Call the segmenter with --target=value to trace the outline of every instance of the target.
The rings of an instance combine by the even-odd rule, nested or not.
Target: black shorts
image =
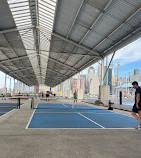
[[[135,106],[137,105],[135,103],[132,109],[132,112],[138,113],[138,111],[141,110],[141,105],[139,105],[139,109]]]

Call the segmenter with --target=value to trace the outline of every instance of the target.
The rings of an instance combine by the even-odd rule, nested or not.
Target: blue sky
[[[141,59],[140,61],[132,62],[128,64],[122,65],[121,64],[120,71],[120,76],[123,77],[128,77],[129,73],[129,71],[133,71],[132,72],[134,75],[134,70],[135,68],[139,68],[140,70],[141,71],[140,67],[141,69]],[[116,76],[117,72],[115,69],[115,74]]]
[[[0,71],[0,88],[3,88],[5,85],[5,74],[4,73]],[[10,80],[11,79],[7,78],[7,88],[9,88],[10,86]],[[11,83],[11,87],[13,87],[14,85],[14,81],[12,77]]]
[[[139,68],[141,72],[141,38],[131,43],[125,47],[117,51],[114,57],[113,62],[113,63],[115,67],[115,75],[117,75],[117,63],[120,62],[120,77],[128,77],[129,71],[132,71],[134,74],[134,69],[137,68]],[[98,65],[97,63],[93,65],[92,65],[95,69],[97,74],[98,69]],[[83,69],[83,74],[86,74],[87,75],[88,68],[84,70]],[[109,59],[108,60],[110,61],[112,55],[109,55]]]
[[[135,41],[123,48],[117,51],[113,60],[113,64],[114,62],[116,69],[117,67],[117,63],[120,62],[121,68],[120,66],[120,71],[121,77],[128,77],[129,70],[133,72],[135,68],[139,68],[141,72],[141,38],[139,39]]]

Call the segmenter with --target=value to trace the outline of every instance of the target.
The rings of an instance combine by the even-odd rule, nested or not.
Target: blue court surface
[[[0,103],[0,116],[1,116],[11,111],[16,108],[17,108],[17,103]]]
[[[102,110],[97,108],[86,105],[83,105],[75,104],[73,108],[71,104],[51,104],[47,103],[49,104],[39,104],[33,113],[33,114],[27,126],[27,128],[34,128],[32,129],[39,128],[43,129],[58,128],[90,128],[88,129],[93,128],[99,129],[99,128],[103,129],[114,128],[118,128],[120,129],[125,128],[129,129],[130,128],[134,128],[138,125],[138,121],[132,117],[120,114],[110,111],[106,110]]]

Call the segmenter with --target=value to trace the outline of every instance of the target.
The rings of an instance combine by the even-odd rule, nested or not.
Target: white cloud
[[[141,61],[141,38],[133,42],[121,49],[117,51],[114,57],[113,62],[116,65],[119,61],[121,66],[122,65],[123,65],[138,61]],[[98,63],[92,65],[95,69],[97,74],[98,68]],[[88,70],[89,67],[87,68],[84,70],[83,69],[83,74],[87,74]],[[112,56],[111,54],[109,57],[109,62]]]
[[[120,62],[121,64],[122,65],[123,65],[134,62],[141,60],[141,39],[139,39],[137,40],[123,48],[117,51],[113,60],[114,63]]]

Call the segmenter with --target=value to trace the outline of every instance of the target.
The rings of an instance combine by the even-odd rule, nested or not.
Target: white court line
[[[123,114],[116,112],[110,111],[113,113],[126,116],[133,118],[135,117],[132,116],[128,116],[130,115]],[[110,110],[104,109],[101,110],[109,111]],[[98,109],[100,108],[95,107]],[[116,109],[119,110],[121,109]],[[91,103],[87,103],[89,104]],[[90,106],[90,107],[91,107],[92,106]],[[88,106],[89,106],[89,105],[88,105]]]
[[[128,117],[135,118],[133,116],[128,116],[128,115],[122,114],[117,112],[113,112],[112,110],[111,113],[101,113],[101,114],[119,114],[120,115],[128,116]],[[110,111],[105,109],[101,109],[106,111]],[[66,107],[69,107],[64,104],[62,104],[65,105]],[[83,112],[83,113],[87,113],[87,112]],[[92,107],[88,105],[87,106]],[[95,113],[95,114],[98,114],[98,113]],[[98,107],[97,109],[99,109]],[[82,113],[82,112],[81,113]],[[93,112],[94,113],[94,112]],[[100,114],[100,113],[99,114]]]
[[[78,113],[76,112],[35,112],[38,113]]]
[[[114,115],[116,114],[112,113],[101,113],[89,112],[82,112],[80,113],[85,113],[98,114],[102,114],[106,115],[104,114],[109,115],[110,114],[111,116],[111,114]],[[79,113],[77,112],[35,112],[38,113]]]
[[[99,129],[97,130],[102,129],[108,129],[112,130],[110,129],[114,130],[121,129],[119,130],[128,129],[136,129],[134,128],[106,128],[103,126],[94,121],[89,118],[78,112],[70,112],[71,113],[76,113],[87,119],[92,122],[96,124],[101,127],[103,128],[28,128],[29,125],[33,116],[33,114],[34,114],[36,109],[35,108],[34,112],[33,112],[31,117],[25,129],[49,129],[47,130],[52,129],[95,129],[95,130]],[[100,113],[90,112],[88,113],[102,114],[120,114],[115,112],[107,113]],[[52,113],[70,113],[68,112],[51,112]],[[68,107],[67,105],[63,104],[61,105],[65,105],[63,106]],[[41,112],[36,112],[39,113],[43,113]],[[108,110],[102,109],[106,111]],[[46,112],[46,113],[50,113],[50,112]],[[88,112],[83,112],[86,113]],[[126,114],[125,116],[127,116]]]
[[[30,129],[32,128],[28,128],[33,117],[35,112],[36,110],[36,108],[35,108],[29,120],[25,129]],[[37,108],[38,106],[40,104],[37,104]],[[42,113],[40,112],[36,112],[37,113]],[[65,106],[65,105],[64,104],[64,106]],[[44,113],[44,112],[43,111],[43,113]],[[33,129],[34,129],[34,128],[33,127]],[[37,127],[37,129],[38,129],[38,128]]]
[[[134,130],[132,129],[136,130],[138,129],[132,128],[28,128],[28,130],[32,129],[31,130],[35,129],[38,130],[36,129],[50,130],[54,130],[52,129],[57,130],[61,130],[68,129],[71,130],[69,129],[75,130],[79,130],[77,129],[82,130],[89,130],[87,129],[92,130]]]
[[[29,120],[25,129],[28,129],[29,126],[34,114],[36,109],[35,108]]]
[[[105,128],[105,127],[97,123],[89,118],[78,112],[78,114],[92,122],[103,128]]]
[[[63,104],[61,105],[65,105],[63,106],[68,107],[67,105]]]
[[[25,129],[29,129],[28,128],[33,117],[36,110],[36,108],[35,108],[29,120]],[[37,105],[38,107],[38,104]]]
[[[4,111],[4,114],[0,116],[0,118],[4,117],[9,113],[17,109],[14,109],[10,110],[10,111],[5,113]]]

